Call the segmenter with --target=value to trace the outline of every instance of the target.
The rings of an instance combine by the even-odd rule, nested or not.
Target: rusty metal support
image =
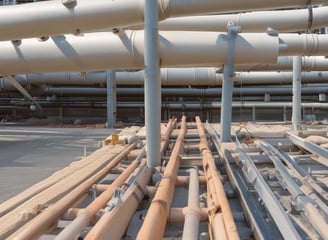
[[[164,175],[160,183],[157,191],[153,200],[152,201],[143,224],[137,236],[137,240],[144,240],[161,239],[165,230],[166,225],[174,192],[176,178],[177,174],[180,164],[179,156],[180,152],[183,147],[184,136],[186,132],[186,117],[183,115],[181,123],[181,128],[169,161],[165,170]],[[156,231],[153,230],[156,229]]]
[[[240,239],[235,222],[233,218],[229,203],[227,199],[221,179],[216,167],[214,158],[210,150],[207,140],[204,128],[203,127],[200,119],[197,115],[196,122],[200,139],[199,149],[203,157],[203,166],[207,183],[208,199],[207,199],[209,211],[209,222],[210,234],[212,237],[212,239],[221,239],[238,240]]]
[[[126,148],[114,158],[109,164],[96,174],[84,182],[78,187],[57,202],[46,209],[29,222],[22,227],[7,239],[24,240],[29,240],[36,239],[45,232],[57,222],[60,218],[68,209],[74,203],[92,187],[92,185],[99,181],[126,156],[131,150],[135,148],[137,143],[134,142]]]

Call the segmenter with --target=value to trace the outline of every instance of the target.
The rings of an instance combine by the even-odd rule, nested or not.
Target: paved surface
[[[51,175],[51,174],[75,161],[80,160],[84,155],[92,152],[99,147],[102,140],[111,134],[114,131],[109,129],[67,128],[52,128],[20,127],[2,127],[0,130],[0,204],[6,200],[16,195],[27,188],[44,179]]]

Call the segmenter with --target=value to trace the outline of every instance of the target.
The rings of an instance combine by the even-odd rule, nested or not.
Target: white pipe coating
[[[93,70],[116,69],[139,69],[144,68],[144,31],[127,31],[118,35],[111,33],[100,33],[86,34],[83,36],[56,36],[41,42],[36,39],[28,39],[24,40],[20,43],[7,41],[0,42],[0,73],[4,75],[38,72],[75,71],[83,72]],[[199,66],[218,66],[226,62],[227,50],[228,42],[226,33],[200,32],[174,32],[161,32],[159,38],[159,49],[160,63],[162,67]],[[246,33],[237,35],[236,46],[235,63],[275,63],[278,55],[278,38],[262,34],[256,34]],[[328,39],[328,34],[325,39],[320,40],[324,41]],[[327,49],[322,49],[328,51],[328,46]]]
[[[225,31],[228,22],[232,22],[241,27],[242,32],[265,32],[269,26],[279,32],[289,32],[304,31],[321,28],[328,25],[328,7],[319,7],[315,8],[289,10],[262,11],[234,14],[195,16],[172,18],[164,20],[159,23],[159,29],[163,31],[213,31],[220,32]],[[129,27],[131,29],[143,29],[142,25]]]
[[[76,0],[75,4],[65,6],[61,0],[55,0],[51,1],[46,1],[0,7],[0,32],[5,34],[1,34],[0,40],[10,40],[37,37],[51,36],[69,33],[78,34],[98,30],[119,27],[124,27],[143,23],[144,14],[143,10],[144,0],[129,0],[119,1],[97,0]],[[286,7],[302,7],[310,4],[317,5],[327,2],[324,0],[277,0],[273,1],[253,0],[248,0],[246,4],[241,4],[241,0],[204,0],[200,1],[180,0],[158,0],[158,9],[159,19],[165,19],[169,17],[180,16],[187,16],[212,13],[225,12],[233,12],[250,10],[269,9],[280,9]]]

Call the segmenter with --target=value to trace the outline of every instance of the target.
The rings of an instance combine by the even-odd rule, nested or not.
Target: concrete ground
[[[59,128],[37,127],[16,127],[2,126],[0,129],[0,204],[6,200],[18,194],[27,188],[46,178],[58,170],[63,168],[73,162],[81,159],[84,155],[92,152],[101,146],[101,141],[112,133],[114,129],[96,128]]]

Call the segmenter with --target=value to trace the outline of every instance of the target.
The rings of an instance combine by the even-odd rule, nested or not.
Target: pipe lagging
[[[64,5],[61,0],[54,0],[52,1],[45,1],[15,5],[16,6],[4,6],[0,7],[0,32],[7,33],[1,35],[0,41],[36,37],[40,37],[60,35],[69,33],[78,35],[82,33],[109,28],[126,27],[130,25],[143,24],[144,14],[143,8],[144,4],[144,0],[132,0],[118,1],[98,0],[90,2],[89,0],[77,0],[70,5]],[[169,17],[180,16],[189,16],[203,14],[223,12],[233,12],[250,10],[269,9],[280,9],[286,7],[303,7],[311,4],[316,5],[327,2],[323,0],[314,0],[310,1],[306,0],[265,1],[257,0],[248,0],[246,4],[241,4],[241,0],[222,0],[219,2],[215,0],[192,1],[186,0],[159,0],[157,6],[159,19],[165,19]]]

